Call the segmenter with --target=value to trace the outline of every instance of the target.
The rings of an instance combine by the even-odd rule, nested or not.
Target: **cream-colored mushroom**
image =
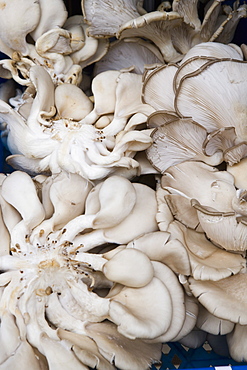
[[[212,314],[208,311],[207,311],[205,307],[201,305],[199,305],[199,310],[196,325],[198,328],[214,335],[225,335],[229,333],[231,333],[234,328],[235,324],[233,322],[219,318],[213,314]]]
[[[245,290],[241,287],[246,285],[247,274],[243,273],[240,273],[215,282],[211,281],[198,281],[190,277],[189,282],[191,290],[194,296],[198,298],[199,302],[211,313],[219,318],[243,325],[246,325],[247,320],[246,313],[246,295]]]
[[[128,243],[127,248],[131,248],[136,249],[141,251],[147,255],[151,261],[158,261],[164,263],[176,273],[178,273],[186,275],[190,275],[190,264],[187,252],[182,243],[177,240],[169,240],[171,234],[167,232],[157,231],[158,232],[147,233],[135,239]]]
[[[167,123],[162,126],[157,127],[152,133],[153,143],[147,150],[147,156],[153,166],[159,170],[162,173],[171,166],[175,165],[184,161],[201,161],[210,165],[214,165],[215,166],[221,163],[223,159],[223,155],[221,151],[216,148],[214,153],[210,157],[203,152],[203,146],[207,136],[207,132],[203,127],[189,119],[178,119]],[[157,115],[159,123],[162,120],[163,112],[155,112],[149,119],[149,121],[155,122]]]
[[[76,85],[72,84],[65,83],[60,85],[56,87],[55,92],[55,105],[57,109],[57,112],[60,118],[69,119],[79,121],[84,118],[88,114],[90,113],[93,107],[93,104],[83,91],[78,87]],[[64,103],[66,100],[66,106]]]
[[[13,1],[4,3],[0,10],[0,18],[1,22],[0,33],[0,37],[3,43],[7,45],[11,49],[16,52],[18,52],[25,56],[30,54],[31,50],[34,50],[34,46],[27,43],[26,36],[36,28],[39,22],[41,14],[40,9],[39,3],[33,0],[27,1]],[[18,12],[15,11],[18,7]]]
[[[139,38],[132,38],[128,39],[118,40],[117,41],[110,43],[110,47],[106,55],[102,58],[95,64],[94,71],[94,75],[96,75],[107,70],[121,70],[124,68],[134,67],[132,73],[143,74],[145,66],[146,65],[162,63],[163,59],[158,49],[155,49],[155,46],[148,42]]]
[[[168,230],[171,234],[171,238],[176,240],[177,239],[183,244],[187,251],[191,269],[191,275],[197,280],[209,280],[216,281],[245,271],[245,258],[239,254],[234,254],[221,249],[216,246],[207,239],[204,233],[201,233],[193,230],[174,220],[169,226]]]
[[[41,13],[39,22],[35,29],[30,33],[35,42],[41,35],[42,35],[46,32],[56,27],[62,27],[66,20],[68,15],[64,2],[61,0],[55,0],[51,3],[53,4],[49,4],[44,0],[39,0],[40,13]]]
[[[131,0],[114,2],[113,0],[107,2],[100,0],[97,1],[97,5],[90,0],[82,0],[82,11],[86,21],[90,26],[88,31],[90,36],[99,37],[110,37],[116,35],[121,25],[130,19],[137,18],[140,14],[137,6],[139,2],[138,0]],[[110,16],[109,22],[104,21]],[[111,21],[114,19],[114,22]]]
[[[86,329],[89,335],[96,343],[101,353],[103,353],[105,358],[111,363],[114,361],[115,366],[123,370],[148,370],[151,364],[159,362],[161,346],[159,343],[147,343],[144,341],[137,339],[134,341],[120,334],[117,330],[114,324],[107,321],[101,324],[93,323],[86,324]]]

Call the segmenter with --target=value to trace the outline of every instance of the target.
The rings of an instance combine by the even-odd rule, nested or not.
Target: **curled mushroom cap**
[[[242,286],[245,286],[246,282],[246,273],[241,273],[215,282],[211,281],[198,281],[192,278],[189,278],[189,282],[191,290],[194,296],[198,298],[199,302],[211,313],[219,318],[243,325],[246,325],[247,320],[245,307],[246,303],[246,294],[243,294],[245,290],[242,290]]]
[[[118,327],[118,331],[125,336],[133,339],[138,338],[152,339],[162,334],[168,329],[172,315],[172,305],[169,291],[163,283],[158,278],[154,277],[148,285],[137,289],[135,288],[124,287],[120,292],[111,298],[109,314],[110,320],[114,322]],[[153,307],[152,303],[152,297],[158,296],[155,294],[159,294],[159,304]],[[141,308],[145,306],[145,311]]]
[[[197,280],[208,280],[217,281],[245,270],[245,259],[239,254],[234,254],[219,248],[208,240],[204,234],[191,229],[176,221],[170,224],[168,229],[171,234],[171,237],[179,240],[183,244],[186,249],[191,268],[191,275]]]
[[[29,55],[29,47],[26,41],[26,36],[37,27],[41,15],[39,3],[33,0],[28,0],[30,1],[8,2],[4,3],[0,11],[1,26],[0,31],[0,37],[3,42],[10,48],[14,51],[20,52],[24,55]],[[18,13],[15,11],[16,5],[19,9]]]

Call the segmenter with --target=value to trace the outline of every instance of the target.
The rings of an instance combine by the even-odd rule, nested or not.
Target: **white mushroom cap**
[[[190,264],[187,252],[182,243],[177,240],[169,240],[170,236],[168,232],[157,231],[150,233],[146,233],[130,242],[127,246],[127,248],[133,248],[141,251],[147,255],[151,261],[158,261],[164,263],[176,273],[180,273],[186,275],[190,275]]]
[[[96,63],[94,69],[94,74],[96,75],[106,70],[114,69],[115,70],[121,70],[124,68],[128,68],[133,66],[133,72],[139,74],[143,74],[145,66],[146,65],[157,63],[160,63],[164,60],[160,54],[158,49],[156,50],[154,46],[146,41],[138,38],[132,38],[130,39],[125,39],[116,41],[111,43],[107,54]]]
[[[172,305],[170,293],[166,286],[158,278],[154,277],[150,283],[143,287],[137,289],[135,288],[124,287],[120,292],[111,298],[109,313],[109,317],[118,327],[118,331],[125,336],[131,339],[139,338],[152,339],[163,334],[169,328],[172,315]],[[159,298],[158,304],[153,305],[153,300],[157,299],[158,296]]]
[[[45,215],[43,207],[37,195],[36,189],[34,184],[30,176],[23,172],[19,171],[15,171],[8,176],[7,176],[2,185],[2,195],[7,202],[17,209],[20,214],[21,214],[22,218],[31,230],[35,225],[36,225],[42,221]]]
[[[153,271],[153,267],[149,259],[145,254],[138,250],[132,249],[123,249],[118,252],[108,261],[104,264],[102,270],[107,279],[121,284],[128,287],[137,288],[147,285],[152,279],[154,274]]]
[[[56,27],[62,27],[66,20],[68,15],[64,2],[61,0],[55,0],[48,4],[46,0],[39,0],[40,13],[41,13],[39,22],[35,29],[31,32],[31,35],[34,40],[37,41],[37,39],[47,31]]]
[[[245,270],[245,258],[239,254],[234,254],[219,248],[209,241],[206,237],[204,233],[201,233],[187,227],[176,221],[175,221],[170,224],[168,229],[172,237],[178,239],[183,244],[187,251],[191,269],[191,275],[197,280],[212,280],[214,281],[222,279]]]
[[[221,151],[216,149],[212,156],[205,155],[203,151],[203,146],[207,136],[206,130],[201,126],[189,119],[178,119],[167,123],[162,126],[157,127],[152,133],[153,143],[147,150],[147,156],[151,163],[156,168],[162,173],[171,166],[175,165],[184,161],[201,161],[210,165],[214,165],[215,166],[221,163],[223,159],[223,155]],[[163,113],[161,112],[156,112],[148,119],[155,122],[157,115],[159,123],[162,119]]]
[[[214,335],[225,335],[233,331],[235,325],[233,322],[219,318],[207,311],[205,307],[201,305],[199,305],[199,310],[196,325],[198,328]]]
[[[110,363],[114,363],[117,368],[124,370],[148,370],[151,364],[159,361],[161,354],[161,344],[157,343],[147,343],[141,340],[135,339],[134,341],[120,334],[117,330],[115,325],[106,321],[100,324],[96,323],[90,323],[86,325],[86,329],[89,335],[96,343],[99,349],[99,350]]]
[[[190,288],[195,297],[197,297],[200,303],[211,313],[216,316],[225,320],[228,320],[234,323],[238,323],[245,326],[247,322],[246,307],[247,297],[245,292],[246,290],[241,288],[246,285],[247,274],[241,273],[218,281],[197,281],[190,277],[189,280]]]
[[[246,110],[245,97],[247,93],[245,80],[247,64],[240,60],[230,60],[216,60],[206,67],[207,63],[202,68],[198,70],[197,74],[188,75],[184,78],[176,95],[175,105],[177,113],[182,116],[190,117],[204,127],[209,132],[222,127],[227,127],[231,126],[235,127],[237,136],[242,140],[246,140],[245,125]],[[218,99],[212,100],[209,92],[213,89]],[[228,110],[224,108],[231,105],[232,109]],[[196,88],[196,93],[190,94],[189,91],[195,91]],[[225,90],[230,93],[225,95]],[[232,82],[233,75],[235,83]]]
[[[55,107],[56,105],[58,115],[62,118],[67,118],[73,120],[79,121],[84,118],[88,114],[89,114],[93,107],[93,104],[83,91],[77,86],[72,84],[65,83],[56,87],[55,92]]]
[[[246,336],[247,326],[245,325],[236,324],[234,330],[230,333],[227,336],[227,343],[229,348],[230,356],[236,361],[240,362],[247,361],[246,350],[247,352],[247,347]]]
[[[0,10],[0,21],[1,25],[0,30],[0,37],[3,42],[10,48],[14,51],[18,51],[24,55],[29,55],[29,47],[26,41],[27,34],[34,30],[37,26],[40,19],[40,9],[39,2],[32,0],[16,0],[11,2],[7,1],[3,4]],[[18,9],[18,12],[15,10]]]
[[[174,103],[175,95],[173,89],[173,81],[176,73],[178,69],[177,65],[167,64],[169,65],[163,65],[154,69],[144,76],[143,91],[142,96],[143,94],[143,101],[148,104],[152,105],[156,110],[160,110],[165,109],[168,111],[174,111]],[[163,80],[165,84],[165,86],[159,82]]]

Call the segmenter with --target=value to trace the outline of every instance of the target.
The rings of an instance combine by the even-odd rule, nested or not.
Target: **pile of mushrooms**
[[[0,77],[7,79],[0,87],[0,106],[1,140],[11,153],[5,161],[14,168],[12,173],[0,174],[0,321],[0,369],[18,368],[51,369],[143,370],[160,363],[163,342],[179,342],[194,349],[207,341],[216,352],[240,362],[247,361],[247,298],[246,294],[247,204],[247,54],[246,45],[231,44],[239,19],[247,16],[247,6],[235,2],[232,7],[224,5],[222,1],[177,0],[161,3],[157,10],[147,12],[139,0],[82,0],[82,14],[69,16],[62,0],[6,0],[0,8],[0,50],[7,56],[0,61]]]

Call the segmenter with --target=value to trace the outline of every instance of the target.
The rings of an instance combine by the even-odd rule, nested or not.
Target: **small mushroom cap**
[[[146,152],[148,158],[152,165],[162,173],[171,166],[175,165],[184,161],[201,161],[210,165],[214,165],[215,166],[221,163],[223,159],[223,155],[221,151],[216,149],[212,156],[205,155],[203,151],[203,146],[207,136],[206,130],[201,126],[189,119],[178,119],[167,123],[162,126],[157,127],[152,133],[153,142]],[[155,122],[156,116],[163,116],[162,112],[155,112],[149,119]],[[159,122],[163,117],[158,117]]]
[[[132,249],[124,249],[117,253],[108,261],[104,265],[102,270],[107,279],[121,284],[130,287],[134,288],[138,288],[146,285],[152,280],[153,276],[153,267],[149,259],[145,254],[138,250]]]
[[[234,208],[239,209],[240,211],[241,207],[238,208],[234,207],[234,203],[232,201],[232,211],[226,212],[220,212],[213,209],[205,206],[201,206],[196,200],[192,200],[192,205],[197,211],[198,216],[200,224],[208,238],[214,243],[224,249],[230,251],[239,251],[237,252],[245,251],[247,247],[246,239],[247,231],[246,223],[244,217],[237,217]],[[241,206],[246,210],[244,197],[243,193],[243,201]],[[235,205],[238,206],[239,200]],[[235,197],[231,198],[234,201]]]
[[[118,225],[112,228],[108,228],[104,229],[104,235],[106,239],[110,242],[115,241],[120,244],[126,244],[138,236],[148,232],[158,231],[157,221],[156,223],[157,204],[155,196],[155,191],[147,186],[142,184],[133,183],[137,196],[135,205],[129,215]],[[143,199],[147,200],[144,204]]]
[[[198,301],[193,296],[189,296],[186,294],[184,294],[185,314],[185,319],[182,327],[180,331],[176,337],[171,341],[175,342],[180,341],[180,340],[188,335],[195,327],[197,320],[199,308],[198,307]]]
[[[197,280],[212,280],[214,281],[222,279],[245,270],[245,258],[239,254],[234,254],[219,248],[209,241],[204,234],[188,228],[176,221],[171,223],[168,229],[172,236],[172,237],[177,239],[183,244],[187,251],[191,269],[191,275]]]
[[[15,171],[8,176],[7,176],[2,185],[2,195],[6,201],[12,205],[21,215],[23,219],[31,229],[43,220],[45,215],[44,209],[37,195],[36,189],[34,184],[30,176],[23,172],[19,171]]]
[[[169,292],[171,297],[172,307],[172,315],[170,323],[169,328],[163,332],[160,336],[158,336],[153,340],[156,341],[165,342],[173,340],[177,336],[181,330],[183,326],[185,319],[185,314],[184,291],[179,281],[177,276],[170,268],[163,264],[159,262],[154,261],[152,262],[154,269],[154,276],[161,280],[167,288]]]
[[[116,226],[126,218],[131,212],[136,202],[136,197],[137,197],[135,189],[129,180],[119,176],[112,176],[107,178],[99,188],[98,196],[99,202],[99,208],[96,214],[96,216],[93,222],[93,227],[98,229],[101,228],[107,228],[111,227]]]
[[[93,104],[83,91],[78,87],[76,85],[64,83],[56,87],[55,92],[55,104],[57,109],[58,115],[62,118],[66,118],[74,120],[79,121],[85,117],[86,115],[90,113],[93,108]]]

